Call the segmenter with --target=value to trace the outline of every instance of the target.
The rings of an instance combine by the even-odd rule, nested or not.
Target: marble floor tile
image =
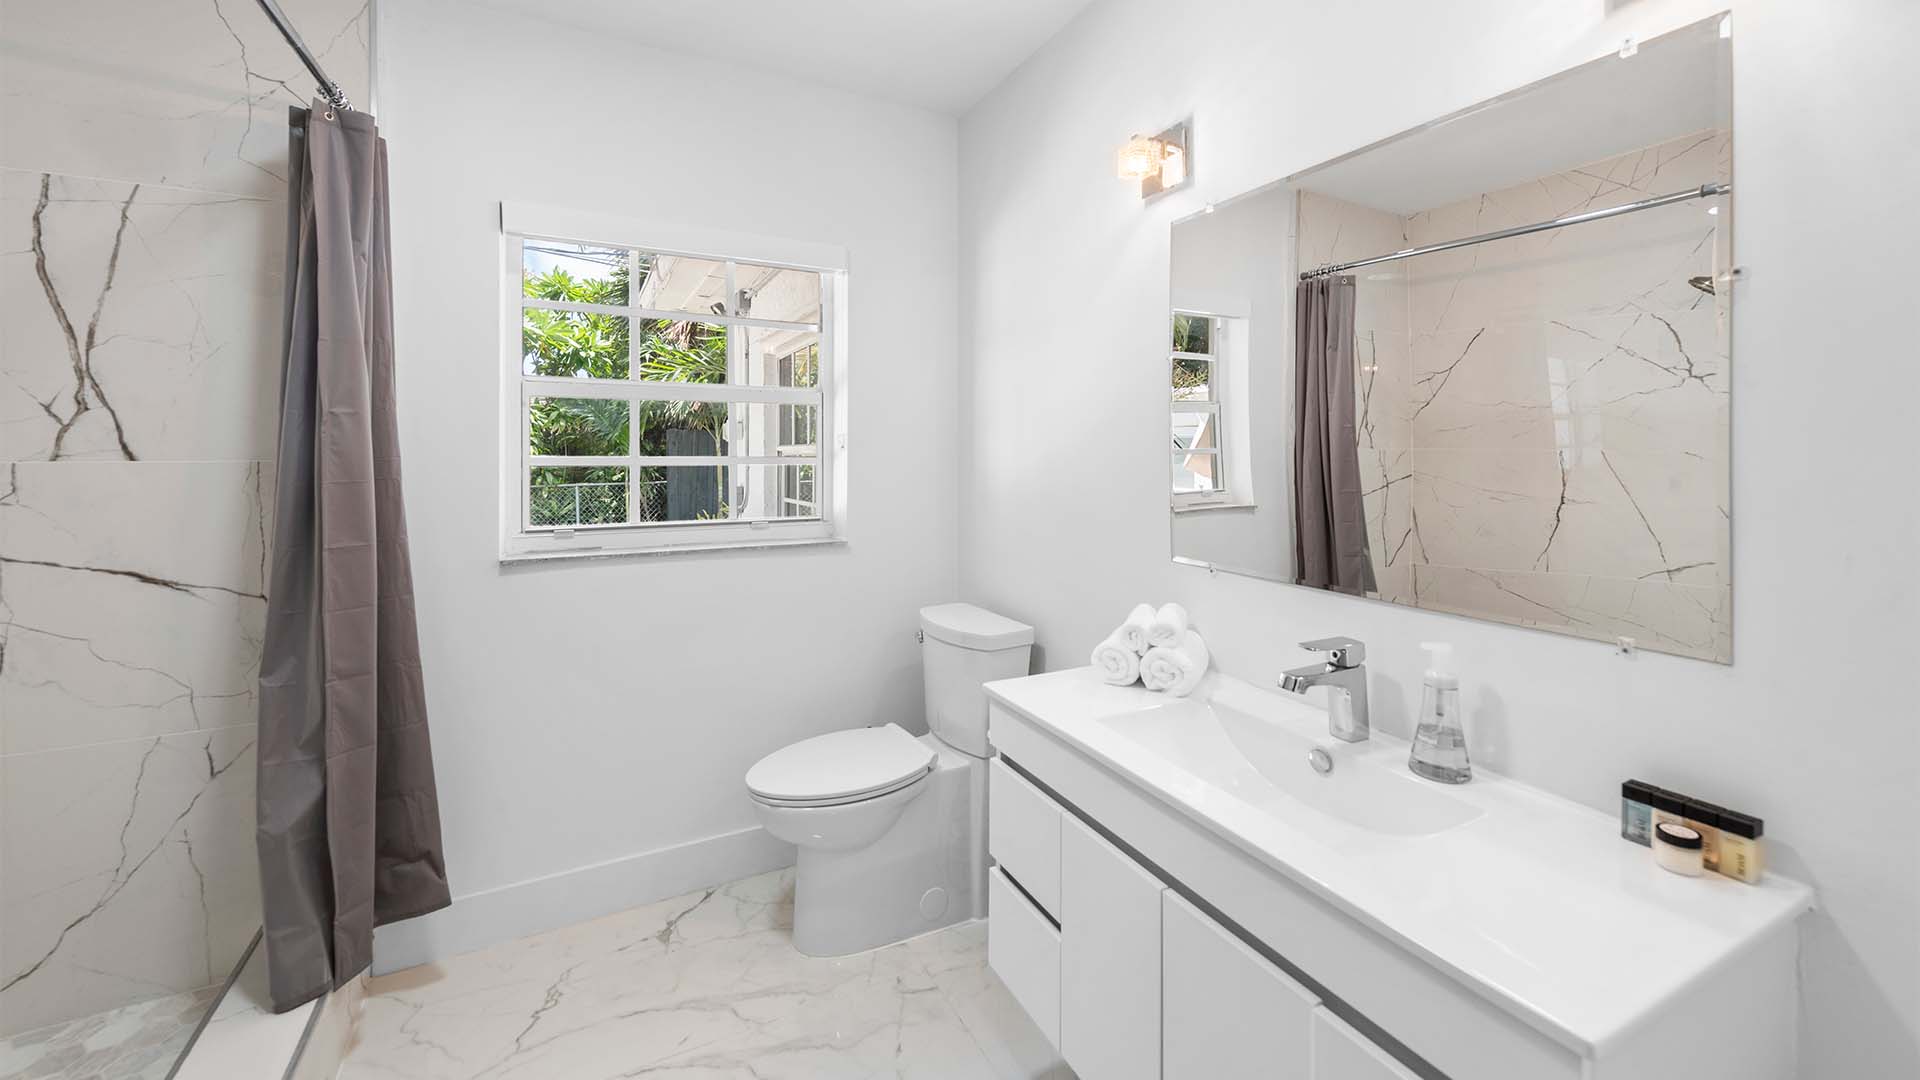
[[[201,1018],[219,994],[220,987],[212,986],[128,1005],[0,1040],[0,1080],[164,1080]]]
[[[300,1053],[303,1038],[308,1031],[316,1004],[310,1003],[279,1013],[273,1012],[268,982],[266,949],[256,940],[232,981],[207,1018],[206,1025],[183,1060],[173,1080],[224,1080],[252,1075],[280,1078]]]
[[[985,967],[985,927],[973,922],[853,957],[804,958],[790,944],[792,872],[781,870],[372,980],[353,1048],[340,1072],[341,1080],[647,1077],[679,1078],[900,1077],[945,1078],[1070,1077],[1042,1036]]]

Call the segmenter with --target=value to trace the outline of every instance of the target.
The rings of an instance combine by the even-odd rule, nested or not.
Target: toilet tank
[[[965,603],[950,603],[920,608],[924,691],[929,730],[945,743],[974,757],[988,757],[986,698],[981,687],[985,682],[1028,675],[1033,633],[1032,627]]]

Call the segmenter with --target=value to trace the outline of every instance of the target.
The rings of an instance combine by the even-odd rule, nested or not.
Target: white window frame
[[[503,561],[839,543],[845,515],[844,488],[845,332],[846,252],[834,246],[635,220],[561,208],[501,203],[502,335],[500,351],[500,557]],[[522,312],[529,307],[622,315],[634,321],[666,318],[723,325],[734,331],[754,328],[818,331],[820,352],[814,388],[644,381],[632,365],[624,381],[525,375],[522,351]],[[529,300],[523,297],[523,242],[530,239],[628,249],[632,253],[718,260],[728,266],[730,298],[733,263],[766,265],[820,273],[821,307],[818,325],[743,316],[653,310],[639,306],[638,276],[624,306]],[[534,397],[623,399],[634,410],[644,401],[672,400],[816,405],[819,445],[815,456],[727,454],[696,458],[642,456],[631,442],[626,455],[601,457],[546,457],[531,454],[528,406]],[[625,467],[632,486],[646,467],[813,466],[817,516],[804,518],[531,527],[528,480],[536,467]],[[728,333],[729,371],[745,372],[746,333]],[[730,471],[727,479],[738,506],[739,479]],[[730,440],[730,452],[747,448],[743,437]],[[628,506],[638,505],[630,485]]]
[[[1227,433],[1224,426],[1227,374],[1224,369],[1226,353],[1224,348],[1229,319],[1216,314],[1183,308],[1173,308],[1167,322],[1169,335],[1166,368],[1170,398],[1170,425],[1173,414],[1202,412],[1209,413],[1214,444],[1211,449],[1183,451],[1190,455],[1212,456],[1215,464],[1214,490],[1189,492],[1171,491],[1172,456],[1169,460],[1170,497],[1174,508],[1189,508],[1229,502],[1233,499],[1226,470],[1228,445]],[[1210,364],[1209,399],[1205,401],[1179,400],[1171,397],[1171,377],[1173,364],[1180,359],[1203,360]],[[1173,317],[1179,315],[1208,319],[1210,353],[1195,353],[1173,349],[1171,340]]]

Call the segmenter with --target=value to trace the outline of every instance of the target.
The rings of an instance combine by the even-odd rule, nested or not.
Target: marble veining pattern
[[[284,263],[287,107],[309,101],[311,81],[256,5],[228,0],[149,0],[145,2],[0,0],[0,362],[0,1037],[113,1015],[131,1003],[188,996],[225,978],[260,922],[253,828],[255,687],[263,618]],[[283,0],[284,8],[358,105],[367,104],[367,0]]]
[[[837,959],[804,958],[790,944],[792,872],[782,870],[372,980],[354,1046],[340,1073],[341,1080],[643,1077],[757,1080],[812,1077],[1071,1078],[1041,1034],[985,966],[985,923],[968,923],[868,953]]]
[[[153,999],[0,1040],[0,1080],[166,1080],[174,1061],[218,992],[217,986]]]
[[[1607,640],[1627,635],[1646,648],[1723,661],[1731,659],[1729,321],[1726,290],[1711,296],[1687,282],[1727,268],[1727,234],[1705,200],[1356,270],[1358,416],[1369,541],[1381,598]],[[1490,231],[1691,187],[1730,176],[1731,140],[1711,130],[1419,213],[1400,215],[1303,191],[1299,199],[1298,250],[1302,266],[1338,261]]]

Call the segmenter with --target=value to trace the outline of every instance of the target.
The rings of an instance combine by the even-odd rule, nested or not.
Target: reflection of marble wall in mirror
[[[1171,516],[1175,553],[1218,567],[1271,578],[1290,578],[1292,550],[1288,470],[1291,397],[1291,275],[1292,193],[1276,187],[1176,225],[1171,240],[1172,309],[1222,316],[1227,345],[1222,355],[1222,439],[1229,490],[1217,504],[1182,506]]]
[[[1731,662],[1730,369],[1731,198],[1722,192],[1346,270],[1354,278],[1354,420],[1374,599],[1725,662]],[[1228,507],[1194,509],[1192,496],[1174,495],[1173,555],[1224,570],[1293,581],[1294,289],[1301,271],[1462,240],[1733,181],[1729,25],[1718,14],[1644,43],[1631,57],[1608,56],[1343,156],[1175,223],[1171,242],[1173,306],[1224,314],[1250,347],[1222,410],[1228,480]]]
[[[1357,270],[1356,380],[1369,538],[1382,599],[1604,638],[1631,636],[1649,648],[1720,659],[1730,656],[1728,552],[1728,358],[1724,294],[1706,295],[1687,279],[1717,273],[1719,224],[1706,202],[1684,202],[1571,229],[1532,234]],[[1705,131],[1405,216],[1305,192],[1300,197],[1300,262],[1314,265],[1483,233],[1725,180],[1733,144],[1724,131]]]
[[[1710,296],[1687,284],[1692,276],[1715,274],[1717,222],[1707,203],[1694,200],[1585,226],[1416,259],[1409,283],[1415,409],[1408,412],[1415,452],[1414,511],[1422,515],[1422,567],[1414,572],[1419,605],[1569,628],[1595,636],[1634,635],[1649,647],[1722,660],[1730,658],[1728,371],[1725,292]],[[1412,242],[1502,227],[1726,180],[1732,139],[1724,132],[1703,132],[1408,219]]]
[[[1724,244],[1709,202],[1695,200],[1573,228],[1523,236],[1358,270],[1357,381],[1370,543],[1383,599],[1601,638],[1632,636],[1644,647],[1721,660],[1730,658],[1726,296],[1700,292],[1687,279],[1723,270]],[[1710,130],[1402,217],[1308,192],[1301,194],[1299,253],[1303,267],[1473,235],[1727,179],[1731,139]]]

